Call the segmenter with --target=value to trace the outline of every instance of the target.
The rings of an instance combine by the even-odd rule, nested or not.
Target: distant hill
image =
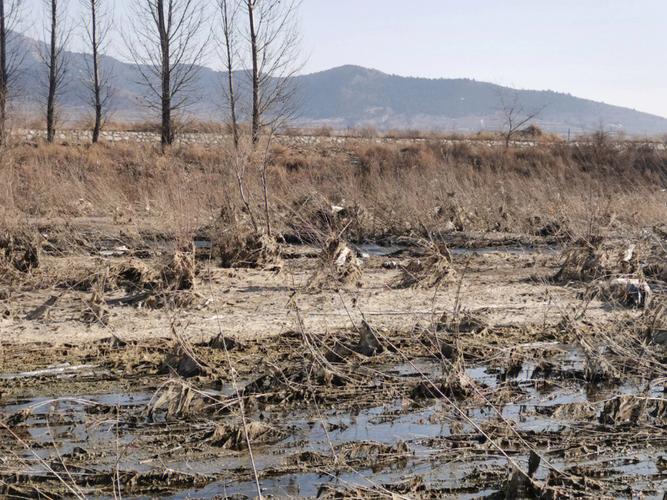
[[[515,90],[493,84],[466,79],[432,79],[396,76],[357,66],[343,66],[334,69],[296,77],[294,82],[297,88],[295,123],[305,126],[327,126],[342,128],[371,126],[380,129],[430,129],[465,132],[503,128],[503,102],[517,101],[525,111],[542,110],[535,122],[545,130],[563,134],[569,130],[574,134],[603,128],[633,135],[658,135],[667,133],[667,119],[646,113],[550,91]],[[121,120],[144,120],[153,116],[143,104],[146,91],[134,66],[106,56],[102,64],[113,73],[115,119]],[[19,81],[21,106],[34,112],[39,112],[44,85],[44,72],[39,55],[41,42],[17,35],[15,42],[26,55]],[[200,119],[220,120],[224,117],[222,93],[224,75],[204,66],[200,71],[197,87],[192,93],[191,114]],[[67,53],[68,86],[62,97],[65,118],[80,119],[87,111],[84,99],[87,54]],[[243,79],[243,72],[235,76]]]

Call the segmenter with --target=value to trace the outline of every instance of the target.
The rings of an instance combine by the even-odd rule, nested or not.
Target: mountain
[[[588,132],[603,128],[633,135],[657,135],[667,133],[667,118],[551,91],[518,90],[468,79],[432,79],[396,76],[357,66],[343,66],[329,70],[295,77],[295,123],[304,126],[329,126],[340,129],[371,126],[380,129],[427,129],[466,132],[503,129],[505,112],[510,102],[526,112],[540,111],[534,122],[546,130],[560,134]],[[115,120],[145,120],[157,115],[144,105],[148,92],[135,65],[104,56],[102,65],[111,74],[114,89],[113,110]],[[33,113],[40,112],[45,79],[40,53],[45,48],[42,43],[20,35],[13,37],[14,48],[25,55],[18,81],[20,107]],[[199,119],[218,120],[224,117],[222,91],[226,75],[203,66],[198,75],[196,88],[191,92],[190,114]],[[87,68],[91,58],[87,54],[67,52],[67,86],[61,97],[65,117],[73,121],[87,115],[88,109],[85,104]],[[246,79],[243,71],[234,76],[240,84]]]

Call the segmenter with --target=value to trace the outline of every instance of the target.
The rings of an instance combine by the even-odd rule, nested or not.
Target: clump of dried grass
[[[256,421],[248,423],[245,427],[242,425],[219,425],[206,437],[208,444],[219,448],[240,451],[247,449],[249,440],[254,444],[265,444],[278,441],[285,436],[281,431],[267,424]]]
[[[633,395],[620,395],[606,401],[600,414],[599,419],[600,423],[607,425],[625,425],[636,426],[640,423],[646,422],[651,423],[663,423],[667,417],[667,400],[660,398],[655,398]]]
[[[313,289],[321,289],[346,285],[361,286],[361,281],[363,274],[361,261],[357,255],[357,252],[338,236],[331,236],[327,241],[320,257],[318,267],[308,283],[308,288]]]
[[[40,261],[40,250],[35,235],[25,230],[12,231],[6,230],[0,233],[0,270],[3,274],[28,273],[39,267]]]
[[[282,269],[283,263],[280,252],[280,246],[274,238],[264,233],[253,232],[243,235],[229,235],[225,239],[218,240],[213,253],[218,256],[221,266],[227,268],[246,268],[278,271]]]
[[[413,258],[407,264],[399,266],[400,272],[400,276],[391,284],[395,288],[431,288],[449,283],[456,278],[456,273],[452,267],[452,257],[447,247],[444,243],[438,243],[432,241],[422,244],[424,255],[419,258]]]
[[[146,416],[153,421],[157,421],[159,415],[163,414],[167,418],[175,418],[175,419],[202,414],[206,406],[206,402],[200,393],[184,382],[179,380],[170,380],[158,389],[146,407]]]
[[[411,391],[411,397],[416,400],[425,399],[436,399],[444,397],[454,400],[462,400],[472,396],[475,392],[475,381],[467,374],[463,368],[462,361],[459,356],[452,364],[448,372],[441,381],[423,381],[418,383]]]
[[[316,217],[311,220],[310,207],[302,207],[303,194],[328,200],[345,209],[354,207],[340,200],[353,200],[365,208],[360,214],[352,216],[346,238],[356,240],[405,235],[463,228],[468,231],[485,231],[489,229],[554,236],[559,227],[580,235],[593,225],[612,224],[631,228],[663,222],[666,214],[664,201],[654,187],[667,181],[664,152],[627,143],[582,145],[540,144],[525,148],[497,148],[469,138],[452,144],[431,140],[412,145],[391,141],[382,144],[354,141],[332,144],[295,145],[287,142],[267,171],[271,194],[270,206],[293,207],[279,229],[309,238],[309,227],[321,226]],[[235,170],[225,163],[224,146],[182,145],[163,155],[153,145],[129,144],[101,144],[95,148],[72,145],[13,145],[2,152],[11,167],[0,172],[0,212],[19,217],[52,216],[78,217],[83,216],[108,217],[111,213],[122,219],[161,225],[169,232],[176,227],[191,231],[218,209],[221,197],[237,208],[243,206],[236,190]],[[247,200],[252,207],[261,195],[260,181],[248,174]],[[305,210],[301,222],[297,212]]]
[[[103,298],[103,294],[96,290],[93,293],[90,299],[85,303],[85,307],[82,313],[81,320],[88,325],[98,324],[104,326],[108,325],[109,319],[109,311]]]
[[[104,275],[102,289],[122,288],[135,295],[129,298],[127,303],[134,303],[153,308],[172,307],[184,307],[190,305],[196,296],[195,283],[197,269],[195,260],[194,251],[186,252],[177,251],[161,263],[151,265],[140,260],[134,259],[113,267]]]
[[[371,224],[367,212],[357,203],[349,203],[343,200],[337,203],[332,202],[321,194],[316,192],[300,197],[293,201],[285,222],[287,235],[296,240],[308,243],[321,241],[323,235],[334,233],[340,234],[344,232],[348,237],[359,238]]]
[[[591,238],[577,240],[564,251],[564,259],[561,267],[554,277],[554,281],[562,283],[572,281],[588,282],[623,274],[632,274],[639,271],[639,259],[634,245],[613,248],[601,237],[593,237]]]

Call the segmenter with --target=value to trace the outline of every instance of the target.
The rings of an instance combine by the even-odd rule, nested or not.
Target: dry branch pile
[[[40,252],[34,236],[25,231],[13,232],[7,231],[0,235],[0,276],[10,275],[16,272],[23,273],[28,273],[39,267],[40,258],[39,257]]]
[[[393,283],[393,288],[407,288],[411,287],[420,288],[431,288],[449,283],[456,278],[456,273],[452,267],[452,257],[446,245],[442,243],[429,242],[423,245],[425,252],[423,256],[419,258],[411,259],[407,264],[399,266],[400,272],[400,276]]]
[[[216,447],[238,451],[246,450],[248,446],[246,438],[256,445],[271,443],[276,442],[285,437],[283,433],[267,424],[256,421],[248,423],[245,427],[242,425],[219,425],[211,432],[207,438],[209,444]]]
[[[635,245],[631,245],[620,250],[611,248],[600,236],[594,238],[578,240],[565,250],[563,263],[560,269],[554,277],[554,281],[562,283],[572,281],[588,282],[624,274],[632,274],[639,271],[639,263]]]
[[[97,273],[83,284],[92,288],[99,294],[119,288],[125,290],[129,296],[111,301],[125,305],[138,305],[152,308],[173,307],[183,307],[191,304],[195,297],[195,277],[197,272],[194,252],[176,252],[160,264],[150,264],[135,258],[109,268],[103,273]]]
[[[356,251],[352,248],[343,240],[335,236],[333,236],[328,239],[322,252],[318,267],[309,282],[308,288],[313,289],[334,288],[341,285],[348,285],[361,286],[362,270],[362,263],[358,256]]]
[[[364,234],[364,228],[370,226],[369,216],[363,208],[357,204],[348,204],[344,200],[340,203],[332,203],[319,193],[295,200],[292,205],[290,216],[286,218],[287,229],[291,234],[292,238],[298,241],[311,243],[321,241],[326,234],[340,234],[345,232],[348,238],[358,238]]]
[[[222,239],[216,242],[214,253],[219,257],[221,266],[225,268],[248,268],[275,271],[282,270],[283,262],[280,255],[280,248],[276,240],[264,233],[260,234],[254,232],[244,236],[236,235],[231,235],[227,238]]]
[[[638,253],[635,244],[614,246],[600,237],[587,239],[581,239],[565,250],[563,263],[553,279],[556,283],[583,282],[593,282],[593,287],[584,294],[589,298],[596,297],[613,304],[617,304],[628,307],[647,307],[653,292],[645,280]]]

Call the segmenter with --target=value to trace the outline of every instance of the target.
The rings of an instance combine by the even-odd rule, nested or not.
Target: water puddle
[[[400,254],[404,252],[409,247],[397,245],[389,246],[382,246],[375,244],[362,244],[357,246],[357,247],[361,253],[362,258],[395,256]]]
[[[475,392],[452,403],[444,399],[430,398],[385,397],[380,404],[341,411],[334,405],[281,407],[266,407],[259,414],[248,408],[249,418],[263,423],[277,431],[277,439],[258,440],[253,446],[256,469],[261,476],[262,494],[269,496],[316,496],[328,488],[335,490],[375,488],[379,484],[401,484],[406,477],[417,476],[427,486],[457,493],[456,497],[477,497],[486,490],[478,477],[505,471],[507,460],[487,444],[481,431],[510,440],[504,445],[510,449],[518,442],[512,432],[545,436],[545,453],[550,452],[549,438],[557,441],[562,432],[584,424],[576,415],[554,411],[564,406],[582,404],[596,405],[589,419],[597,420],[604,402],[621,394],[637,394],[639,387],[628,384],[595,394],[585,391],[577,377],[553,379],[545,386],[536,361],[527,361],[510,373],[489,364],[467,365],[464,375],[474,382]],[[39,460],[50,461],[71,457],[85,460],[89,471],[104,471],[116,466],[134,473],[148,473],[155,470],[169,470],[187,477],[195,474],[215,478],[203,486],[177,488],[159,496],[176,499],[238,495],[256,496],[256,485],[249,473],[248,453],[242,448],[211,448],[210,437],[217,424],[196,414],[177,422],[162,413],[150,417],[147,409],[156,396],[154,391],[81,395],[54,399],[38,398],[5,402],[1,410],[9,421],[15,419],[22,437],[32,448],[21,452],[24,462],[31,465],[30,473],[43,474],[47,471]],[[416,358],[408,362],[374,366],[379,375],[372,389],[382,391],[397,383],[412,385],[427,379],[440,384],[448,373],[439,360]],[[636,453],[629,462],[621,452],[593,460],[558,455],[552,459],[562,467],[577,466],[601,467],[601,460],[613,461],[614,474],[633,477],[634,484],[652,483],[644,478],[662,475],[654,456]],[[582,371],[584,362],[583,353],[571,346],[549,343],[550,361],[563,371]],[[98,368],[94,365],[72,366],[64,364],[40,370],[3,375],[4,380],[44,376],[82,375]],[[219,390],[199,389],[205,398],[227,401],[236,397],[232,387],[225,385]],[[238,415],[218,416],[223,426],[238,422]],[[340,460],[350,466],[334,473],[327,472]],[[505,390],[512,395],[505,401],[496,397]],[[192,445],[200,452],[190,455],[183,450]],[[546,479],[547,469],[536,473],[540,480]],[[194,393],[179,396],[178,404]],[[527,463],[527,454],[515,458]]]

